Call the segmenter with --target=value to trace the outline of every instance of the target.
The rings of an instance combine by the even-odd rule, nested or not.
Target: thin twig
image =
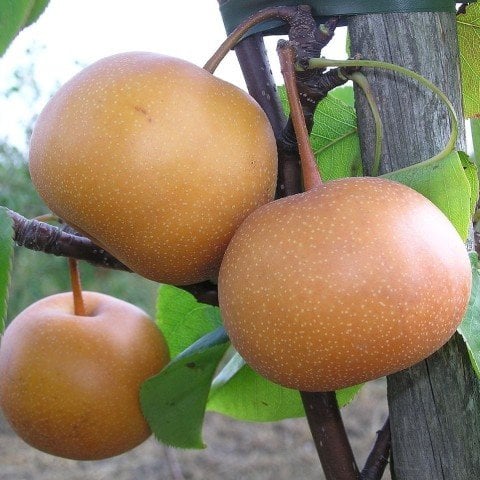
[[[381,430],[377,431],[377,439],[367,459],[364,467],[361,473],[361,480],[379,480],[381,479],[388,464],[391,447],[391,435],[389,418],[387,418]]]
[[[85,237],[67,232],[60,228],[34,219],[30,220],[11,210],[5,209],[13,221],[14,235],[14,241],[19,245],[35,251],[39,251],[50,254],[82,260],[101,266],[113,269],[130,271],[125,265],[103,249],[94,244],[91,240]]]
[[[64,257],[72,258],[85,261],[94,265],[111,269],[132,272],[129,268],[108,252],[87,238],[75,233],[69,233],[70,228],[66,225],[60,228],[34,219],[30,220],[11,210],[5,209],[13,221],[13,238],[17,245],[33,250]],[[218,295],[216,286],[207,281],[196,284],[180,287],[195,296],[198,301],[218,306]]]
[[[181,467],[176,456],[175,451],[169,447],[164,445],[164,452],[167,464],[169,468],[171,475],[172,480],[186,480],[182,472]]]
[[[239,25],[227,38],[220,46],[212,56],[206,63],[203,68],[212,74],[224,58],[228,53],[244,36],[253,27],[268,20],[275,19],[279,19],[290,25],[298,14],[303,17],[307,13],[311,12],[310,6],[278,6],[266,8],[252,15]]]
[[[357,71],[352,73],[347,73],[346,76],[357,84],[362,90],[369,105],[374,121],[376,132],[376,137],[374,153],[374,158],[372,163],[371,176],[379,176],[383,138],[383,125],[380,113],[374,97],[374,95],[367,78],[363,73]]]

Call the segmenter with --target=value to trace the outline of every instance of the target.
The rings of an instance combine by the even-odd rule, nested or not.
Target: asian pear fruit
[[[141,384],[148,378],[158,373],[169,360],[168,350],[162,334],[145,312],[127,302],[96,292],[82,292],[87,315],[74,315],[73,293],[57,294],[41,299],[24,310],[8,325],[0,344],[0,408],[16,433],[31,446],[50,454],[71,459],[94,460],[115,456],[136,447],[150,436],[150,429],[141,412],[139,396]]]
[[[186,61],[154,53],[130,52],[105,58],[84,69],[59,89],[40,114],[32,135],[30,149],[30,169],[32,181],[49,208],[73,227],[90,238],[140,275],[159,282],[183,285],[216,278],[223,254],[237,227],[250,212],[274,197],[277,169],[276,144],[272,129],[262,109],[247,93]]]
[[[306,391],[331,391],[356,384],[401,370],[424,359],[448,341],[461,321],[468,303],[471,286],[471,269],[466,249],[458,233],[442,212],[422,195],[399,183],[377,178],[350,178],[327,182],[306,192],[277,200],[257,209],[240,226],[227,249],[219,274],[219,302],[226,329],[236,349],[251,367],[269,380],[288,387]]]

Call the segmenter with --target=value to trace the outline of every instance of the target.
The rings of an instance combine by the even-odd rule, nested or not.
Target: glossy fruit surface
[[[219,276],[219,301],[226,328],[235,347],[253,369],[276,383],[306,391],[329,391],[356,384],[401,370],[427,357],[447,341],[460,323],[468,302],[471,285],[471,270],[465,247],[451,223],[431,202],[413,190],[392,181],[374,178],[353,178],[328,182],[305,193],[278,200],[260,208],[250,215],[237,231],[224,257]]]
[[[236,228],[251,211],[273,198],[277,171],[275,138],[265,114],[250,96],[236,87],[185,61],[152,53],[132,52],[105,58],[86,68],[63,86],[46,106],[37,120],[31,141],[30,168],[32,180],[43,199],[54,212],[141,275],[163,283],[190,284],[216,277],[223,254]]]
[[[141,383],[158,372],[168,361],[168,352],[163,336],[153,322],[143,311],[128,303],[106,295],[90,292],[83,292],[87,316],[74,316],[72,293],[64,293],[47,297],[33,304],[18,315],[7,328],[0,344],[0,406],[12,427],[21,438],[35,448],[51,454],[72,459],[95,460],[120,454],[133,448],[149,437],[150,430],[140,410],[139,391]]]

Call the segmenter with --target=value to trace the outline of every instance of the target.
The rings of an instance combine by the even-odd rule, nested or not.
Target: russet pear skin
[[[168,349],[163,335],[144,311],[124,301],[97,292],[83,292],[86,316],[74,315],[73,294],[69,292],[54,295],[41,299],[24,310],[7,327],[0,343],[0,406],[5,416],[17,434],[30,445],[49,454],[76,460],[96,460],[121,454],[137,446],[150,436],[151,431],[141,412],[139,396],[141,384],[148,378],[158,373],[169,361]]]
[[[305,391],[330,391],[353,385],[401,370],[424,359],[448,341],[461,321],[468,304],[471,286],[471,268],[466,249],[458,233],[443,213],[426,198],[406,186],[384,179],[364,177],[329,181],[309,191],[272,202],[258,209],[246,219],[237,231],[226,252],[219,275],[219,302],[226,329],[235,347],[250,366],[268,379],[284,386]]]
[[[30,145],[30,171],[32,180],[40,195],[52,211],[140,275],[159,282],[184,285],[216,278],[223,254],[237,227],[250,212],[274,198],[277,170],[277,150],[273,131],[264,112],[247,93],[188,62],[159,54],[144,52],[129,52],[102,59],[86,68],[61,87],[45,107],[36,122]]]

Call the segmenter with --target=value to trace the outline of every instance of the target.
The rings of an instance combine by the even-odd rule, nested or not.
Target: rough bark
[[[395,480],[468,480],[480,478],[480,386],[470,366],[466,350],[460,337],[455,336],[445,347],[425,361],[388,378],[388,397],[391,419],[393,463],[392,472]],[[452,101],[461,117],[461,100],[459,83],[458,50],[454,14],[415,13],[411,14],[386,14],[353,17],[349,23],[352,54],[359,53],[365,58],[388,61],[402,65],[422,74],[442,89]],[[446,111],[436,98],[413,81],[385,71],[365,71],[372,84],[384,122],[385,136],[381,172],[394,170],[428,158],[443,148],[449,135],[449,126]],[[356,105],[359,118],[359,129],[365,165],[368,172],[373,154],[374,128],[368,106],[359,92]],[[463,128],[459,140],[459,148],[465,148]]]

